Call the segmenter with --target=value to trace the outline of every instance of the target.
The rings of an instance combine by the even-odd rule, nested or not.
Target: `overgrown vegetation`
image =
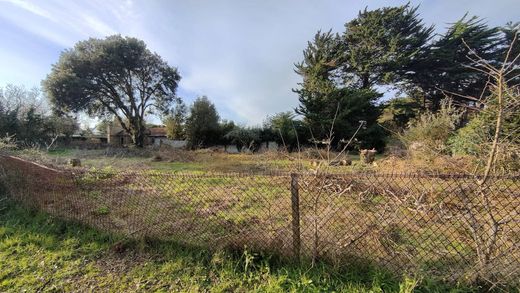
[[[0,88],[0,138],[9,138],[10,142],[20,147],[28,148],[33,147],[37,148],[44,147],[48,149],[55,146],[56,140],[60,137],[65,141],[69,139],[73,133],[79,129],[76,119],[67,116],[59,117],[50,113],[37,88],[29,90],[23,87],[12,85],[8,85],[4,88]]]
[[[389,274],[370,267],[357,266],[336,268],[320,263],[309,269],[304,269],[297,265],[282,262],[264,255],[248,251],[243,252],[203,251],[169,242],[160,242],[148,240],[131,241],[109,235],[77,224],[60,221],[42,213],[26,210],[12,203],[3,202],[0,211],[0,265],[0,291],[7,291],[81,291],[85,290],[134,291],[140,292],[177,290],[186,291],[251,291],[264,292],[282,291],[305,292],[327,291],[346,292],[401,292],[442,291],[451,289],[444,285],[410,277],[395,279]],[[452,288],[468,292],[471,288]]]
[[[459,109],[455,108],[451,101],[444,101],[441,105],[439,111],[435,112],[428,111],[419,115],[416,119],[411,120],[408,127],[400,137],[407,146],[413,156],[421,156],[426,159],[430,159],[436,156],[450,154],[448,142],[450,138],[454,135],[456,130],[461,123],[462,113]]]

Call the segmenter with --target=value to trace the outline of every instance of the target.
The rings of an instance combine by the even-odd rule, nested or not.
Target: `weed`
[[[450,290],[469,291],[470,288],[451,288],[430,280],[406,277],[401,280],[395,279],[388,274],[374,269],[356,266],[335,268],[320,262],[310,268],[276,260],[248,249],[240,254],[221,251],[211,252],[189,247],[166,241],[152,240],[142,242],[128,241],[76,224],[52,218],[42,213],[35,213],[8,202],[9,207],[0,212],[0,291],[16,292],[23,291],[141,291],[209,291],[304,292],[332,291],[341,292],[401,292],[424,291],[446,291]],[[125,249],[115,252],[114,247],[123,242]]]

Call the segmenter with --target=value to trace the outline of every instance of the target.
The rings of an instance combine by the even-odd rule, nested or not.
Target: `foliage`
[[[48,118],[49,128],[51,129],[53,137],[54,136],[64,135],[65,139],[68,139],[80,128],[76,119],[68,116],[59,116],[53,115]]]
[[[465,16],[451,25],[446,32],[431,44],[427,49],[423,50],[414,63],[410,71],[405,77],[409,79],[412,84],[420,88],[430,103],[431,109],[435,110],[439,108],[440,102],[444,97],[448,96],[456,102],[465,104],[479,98],[487,82],[487,77],[484,73],[471,69],[476,63],[467,57],[471,49],[484,59],[495,61],[501,58],[498,48],[502,42],[499,27],[489,27],[481,18]]]
[[[335,117],[334,135],[337,139],[332,142],[336,145],[341,139],[350,138],[359,125],[359,121],[366,121],[366,127],[358,135],[361,147],[383,149],[385,132],[378,128],[376,123],[380,112],[375,104],[381,95],[374,90],[374,86],[396,81],[398,76],[405,74],[413,60],[430,38],[434,27],[425,27],[417,14],[417,9],[408,4],[397,7],[388,7],[371,11],[365,10],[359,13],[358,17],[347,23],[345,32],[340,36],[331,32],[323,33],[319,31],[304,51],[304,60],[296,65],[296,72],[304,78],[299,89],[294,90],[299,96],[300,105],[295,111],[304,116],[304,121],[310,128],[315,139],[322,140],[328,135]],[[336,111],[339,103],[339,110],[336,118]]]
[[[20,146],[38,147],[44,145],[51,146],[60,135],[67,140],[79,127],[75,118],[71,117],[50,115],[46,113],[46,105],[41,100],[40,93],[37,89],[27,90],[23,87],[12,85],[7,85],[4,90],[0,88],[0,137],[11,137],[11,143],[15,142]]]
[[[329,134],[332,127],[333,129],[333,144],[336,145],[342,140],[349,140],[355,132],[363,120],[364,126],[358,133],[356,147],[365,148],[376,148],[380,150],[384,147],[384,140],[385,134],[383,129],[377,125],[377,120],[380,114],[380,110],[376,103],[380,95],[372,90],[366,89],[358,89],[345,88],[334,91],[330,94],[319,99],[300,99],[301,104],[298,110],[305,117],[304,122],[310,129],[314,138],[320,140],[326,138]]]
[[[290,151],[294,150],[297,146],[300,139],[304,139],[306,137],[302,135],[304,126],[300,120],[296,120],[294,114],[290,112],[281,112],[268,117],[264,124],[264,129],[268,129],[270,132],[270,139],[265,140],[272,140],[276,141],[281,145],[287,147],[287,150]]]
[[[231,142],[225,135],[237,128],[237,126],[233,121],[229,120],[223,120],[219,123],[220,133],[219,143],[221,143],[225,145],[232,143]]]
[[[330,31],[325,33],[318,31],[315,35],[313,42],[308,42],[307,48],[303,52],[304,58],[302,62],[295,64],[295,72],[304,78],[300,89],[292,90],[300,95],[300,101],[315,98],[319,99],[335,90],[336,86],[334,78],[338,60],[341,49],[339,41],[339,36],[332,34]]]
[[[392,99],[383,104],[383,110],[381,115],[378,120],[384,127],[394,132],[402,132],[407,126],[410,120],[414,119],[419,114],[421,110],[421,106],[415,99],[408,97],[401,97]]]
[[[458,130],[455,136],[450,139],[449,142],[452,152],[457,155],[464,155],[471,156],[476,165],[480,167],[485,166],[485,161],[491,149],[491,144],[495,130],[495,125],[497,118],[497,108],[496,101],[492,94],[488,99],[490,101],[484,109],[474,115],[474,117],[463,127]],[[502,119],[502,128],[500,132],[499,151],[500,155],[495,162],[498,168],[511,171],[520,170],[520,109],[518,106],[518,96],[512,96],[506,95],[506,104]],[[514,91],[509,90],[508,92],[515,95]]]
[[[20,121],[18,117],[19,108],[12,109],[6,108],[0,101],[0,135],[3,136],[11,135],[15,135],[19,132],[20,126]]]
[[[119,122],[125,131],[131,135],[135,146],[144,146],[145,115],[153,110],[164,112],[174,99],[180,76],[175,68],[170,66],[158,55],[151,52],[143,41],[133,38],[116,35],[101,39],[92,38],[79,42],[71,49],[64,51],[43,83],[44,89],[57,112],[75,112],[86,110],[90,115],[95,116],[109,114],[114,116]]]
[[[433,26],[426,27],[417,14],[418,7],[411,7],[409,3],[399,7],[386,7],[370,11],[366,9],[360,12],[357,17],[345,24],[345,31],[342,37],[343,52],[338,65],[341,69],[345,84],[349,84],[359,88],[369,89],[375,85],[387,84],[407,72],[411,62],[415,59],[418,53],[424,48],[431,37],[434,30]]]
[[[163,121],[166,128],[167,136],[170,139],[181,140],[185,139],[185,127],[187,111],[187,108],[182,99],[178,98],[175,102],[175,105],[170,111]]]
[[[213,105],[205,95],[196,99],[190,108],[190,113],[186,121],[186,136],[190,147],[194,148],[202,146],[208,146],[218,142],[220,133],[219,120],[220,119],[214,104]]]
[[[257,128],[235,127],[234,129],[227,133],[224,137],[231,143],[236,145],[239,150],[245,148],[250,151],[254,151],[258,148],[261,141],[261,129]]]
[[[408,127],[404,133],[400,136],[403,142],[412,152],[422,156],[426,156],[426,159],[445,154],[449,154],[448,141],[454,134],[460,123],[462,116],[462,112],[454,107],[451,101],[446,100],[441,103],[439,111],[434,113],[429,111],[422,114],[415,119],[411,120]]]

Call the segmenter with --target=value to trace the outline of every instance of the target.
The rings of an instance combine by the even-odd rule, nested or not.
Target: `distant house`
[[[116,146],[120,146],[131,145],[133,142],[131,137],[125,130],[120,127],[108,127],[107,132],[107,140],[109,145]],[[162,141],[167,141],[166,128],[164,127],[152,127],[145,130],[145,145],[160,145]]]
[[[93,149],[103,147],[107,145],[107,136],[105,135],[85,134],[77,132],[69,136],[63,134],[58,136],[54,145],[56,147],[67,147]]]

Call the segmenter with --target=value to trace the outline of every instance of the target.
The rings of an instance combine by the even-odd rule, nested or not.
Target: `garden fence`
[[[338,263],[377,266],[399,273],[422,272],[445,281],[463,281],[486,280],[495,284],[517,282],[520,278],[520,176],[489,177],[484,182],[482,177],[466,175],[399,174],[354,173],[350,174],[273,173],[253,174],[187,174],[146,171],[107,171],[57,170],[13,157],[0,156],[1,176],[11,198],[21,204],[46,212],[57,217],[80,222],[98,229],[131,237],[145,237],[175,241],[186,245],[207,248],[250,248],[304,261],[328,261]]]

